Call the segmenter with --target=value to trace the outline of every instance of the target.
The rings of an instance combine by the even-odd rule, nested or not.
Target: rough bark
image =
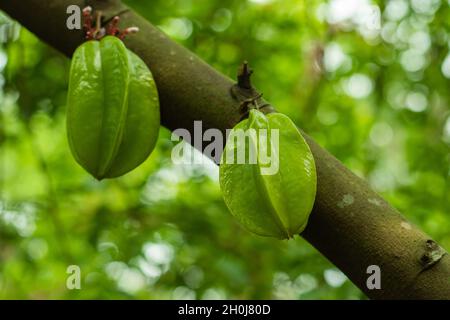
[[[360,179],[305,134],[315,158],[318,174],[318,189],[316,203],[308,225],[302,236],[306,239],[351,279],[371,299],[450,299],[450,256],[418,228],[410,223]],[[123,26],[138,26],[141,31],[125,40],[127,46],[141,57],[151,69],[157,83],[161,101],[162,124],[170,129],[185,128],[193,132],[193,120],[202,120],[204,129],[217,128],[223,131],[234,126],[240,120],[239,103],[230,92],[235,82],[220,74],[188,50],[168,38],[150,23],[116,0],[81,1],[77,0],[0,0],[0,8],[6,12],[42,39],[68,56],[83,40],[82,31],[69,31],[66,27],[66,8],[73,3],[83,7],[88,3],[96,10],[102,10],[108,19],[120,13]],[[381,290],[369,290],[366,285],[368,265],[378,265],[381,269]]]

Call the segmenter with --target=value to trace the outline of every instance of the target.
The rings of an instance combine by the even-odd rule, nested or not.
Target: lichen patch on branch
[[[410,230],[412,229],[412,227],[409,223],[404,221],[405,222],[401,222],[401,224],[400,224],[403,229]]]
[[[354,203],[354,197],[350,194],[345,194],[342,199],[342,200],[337,203],[337,204],[339,208],[343,208],[349,206]]]

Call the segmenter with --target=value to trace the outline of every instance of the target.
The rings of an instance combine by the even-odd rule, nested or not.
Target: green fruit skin
[[[132,170],[144,161],[154,149],[158,136],[160,123],[159,102],[157,90],[151,72],[140,58],[126,48],[122,41],[115,37],[107,36],[100,41],[88,41],[77,48],[72,59],[68,92],[67,131],[70,148],[75,159],[80,165],[97,179],[118,177]]]
[[[225,159],[227,153],[234,152],[241,147],[238,143],[234,145],[227,142],[222,158],[220,169],[220,185],[226,205],[243,227],[258,235],[274,237],[280,239],[288,239],[302,232],[306,226],[315,200],[317,179],[314,159],[309,147],[295,125],[286,115],[275,113],[266,115],[252,108],[248,119],[242,121],[232,130],[253,128],[257,130],[264,129],[279,129],[279,168],[278,173],[271,175],[261,175],[261,163],[253,164],[226,164]],[[255,148],[258,144],[258,137],[253,136],[248,140]],[[274,146],[270,145],[273,151]],[[266,139],[270,142],[270,138]]]

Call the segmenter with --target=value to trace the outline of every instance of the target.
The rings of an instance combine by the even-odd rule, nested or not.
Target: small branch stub
[[[440,261],[442,257],[446,254],[446,251],[441,247],[434,241],[430,239],[426,241],[425,248],[425,253],[421,256],[420,261],[420,262],[422,266],[422,271],[428,269]]]
[[[273,107],[268,103],[261,98],[263,94],[259,92],[252,86],[251,81],[251,75],[253,74],[253,70],[249,66],[248,62],[244,61],[238,69],[237,78],[237,83],[231,87],[231,93],[234,99],[239,102],[239,109],[241,116],[241,120],[245,119],[249,113],[250,107],[252,104],[255,108],[262,109],[266,109],[266,111],[274,111]]]
[[[238,79],[238,86],[243,89],[251,89],[253,88],[251,84],[251,79],[250,79],[253,72],[253,70],[249,68],[248,63],[247,61],[244,61],[242,65],[239,68],[237,77]]]

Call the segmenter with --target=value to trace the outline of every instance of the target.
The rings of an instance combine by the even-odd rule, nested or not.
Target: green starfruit
[[[221,159],[220,172],[220,185],[226,205],[237,220],[247,229],[255,234],[283,239],[291,238],[304,230],[314,203],[316,191],[316,172],[314,159],[308,145],[297,128],[287,116],[277,113],[265,115],[256,109],[252,109],[249,114],[249,118],[242,121],[234,127],[229,137]],[[267,161],[262,161],[264,152],[270,153],[278,170],[264,174],[264,169],[267,169]],[[246,163],[230,163],[229,159],[236,160],[238,152],[247,151]],[[238,130],[246,132],[253,129],[253,134],[247,134],[245,139],[236,139]],[[250,163],[251,150],[256,150],[256,161]],[[271,138],[278,135],[278,140]]]
[[[70,73],[68,96],[67,131],[70,148],[75,160],[86,170],[97,179],[118,177],[132,170],[144,161],[154,149],[157,140],[160,124],[159,103],[158,94],[152,74],[143,61],[136,55],[127,49],[121,40],[113,36],[106,36],[99,41],[91,40],[84,43],[77,48],[73,56]]]

